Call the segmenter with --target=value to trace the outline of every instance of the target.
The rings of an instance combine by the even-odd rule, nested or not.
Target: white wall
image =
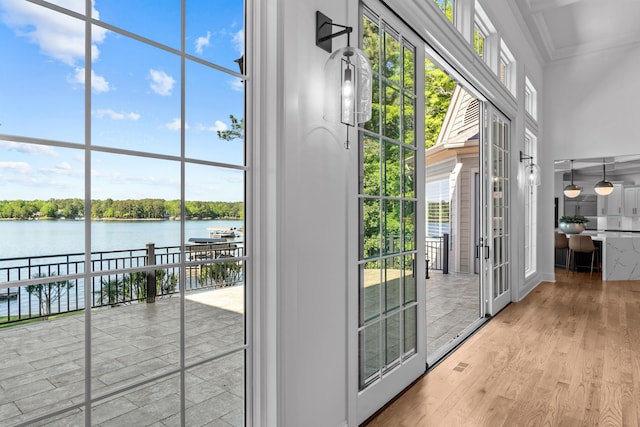
[[[544,110],[546,119],[545,139],[551,150],[551,159],[585,158],[640,153],[637,138],[638,108],[638,95],[640,91],[640,80],[637,76],[637,71],[640,66],[640,44],[579,57],[548,65],[545,70]]]
[[[318,9],[336,22],[344,24],[346,20],[346,6],[344,1],[334,0],[310,1],[282,0],[280,4],[282,15],[282,27],[283,116],[281,137],[275,144],[279,159],[278,186],[279,231],[278,236],[278,291],[279,371],[279,426],[342,426],[347,418],[346,276],[347,272],[347,174],[354,172],[346,166],[355,160],[356,151],[344,149],[345,127],[329,124],[322,119],[322,72],[328,53],[315,46],[315,13]],[[347,40],[343,37],[335,42],[345,44]]]

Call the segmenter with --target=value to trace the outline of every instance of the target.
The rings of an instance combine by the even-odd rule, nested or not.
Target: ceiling
[[[600,158],[581,158],[573,160],[573,166],[570,160],[555,160],[554,167],[555,172],[559,172],[570,173],[572,165],[575,174],[582,176],[602,176],[604,162],[607,176],[611,177],[635,174],[640,174],[640,155],[625,155],[621,156]]]
[[[640,42],[640,0],[515,0],[545,60],[552,61],[609,49],[616,47]]]

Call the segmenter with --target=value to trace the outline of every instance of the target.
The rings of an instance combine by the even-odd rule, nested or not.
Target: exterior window
[[[486,37],[484,33],[477,27],[479,26],[474,26],[474,48],[475,52],[479,55],[479,57],[484,59],[485,55],[485,45]]]
[[[245,53],[245,0],[228,0],[222,4],[185,0],[166,2],[150,11],[148,2],[106,1],[0,2],[0,73],[0,339],[5,363],[0,371],[2,425],[162,425],[242,425],[247,418],[248,367],[252,359],[252,331],[247,321],[245,273],[251,250],[245,212],[251,189],[245,143],[245,81],[252,78],[239,68]]]
[[[427,218],[426,232],[428,237],[435,237],[451,233],[450,216],[450,182],[448,178],[427,183],[426,190]]]
[[[474,50],[485,63],[489,63],[492,62],[491,58],[496,58],[497,52],[497,46],[489,40],[497,40],[497,37],[493,37],[497,32],[492,23],[480,4],[476,1],[474,4],[474,14],[473,43]]]
[[[537,119],[537,92],[532,84],[528,78],[525,78],[525,110],[533,119]]]
[[[434,0],[437,5],[440,9],[445,15],[449,21],[453,23],[454,21],[454,4],[455,0]]]
[[[524,220],[525,238],[525,277],[528,277],[536,272],[537,266],[537,187],[533,186],[526,186],[524,192],[524,210],[525,216]],[[534,134],[528,128],[525,133],[524,152],[527,155],[537,157],[536,150],[537,144],[537,140]]]
[[[515,79],[515,60],[513,56],[506,45],[502,39],[501,42],[501,46],[497,73],[499,80],[511,93],[515,95],[515,87],[514,83]]]

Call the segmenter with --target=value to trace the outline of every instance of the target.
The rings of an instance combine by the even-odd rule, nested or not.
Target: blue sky
[[[0,0],[0,134],[85,144],[84,113],[85,62],[84,57],[84,22],[20,0]],[[180,155],[181,91],[180,60],[174,55],[134,39],[94,26],[91,50],[91,144],[169,155]],[[243,84],[236,76],[187,60],[185,92],[185,148],[187,157],[239,165],[243,164],[244,150],[242,141],[221,141],[215,131],[230,128],[229,114],[243,117]],[[42,199],[84,196],[85,156],[83,150],[13,142],[0,138],[0,200],[23,199]],[[93,152],[91,164],[92,198],[179,198],[180,170],[177,162]],[[187,3],[186,32],[186,49],[188,53],[237,72],[235,60],[243,54],[243,1],[204,1],[194,0]],[[103,21],[176,49],[180,49],[180,0],[94,0],[93,15]],[[244,187],[242,173],[224,168],[187,165],[186,176],[187,200],[243,200]],[[58,0],[53,3],[83,14],[85,0]]]

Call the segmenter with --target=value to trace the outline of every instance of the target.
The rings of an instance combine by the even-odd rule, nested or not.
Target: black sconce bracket
[[[520,152],[520,162],[523,162],[523,160],[532,160],[534,159],[533,156],[531,156],[524,154],[521,150]]]
[[[347,45],[350,45],[350,34],[354,29],[351,27],[337,24],[333,24],[331,19],[317,10],[316,15],[316,45],[326,51],[330,53],[332,52],[332,39],[343,34],[347,34],[348,38]],[[332,34],[332,27],[337,27],[342,28],[342,30]]]

